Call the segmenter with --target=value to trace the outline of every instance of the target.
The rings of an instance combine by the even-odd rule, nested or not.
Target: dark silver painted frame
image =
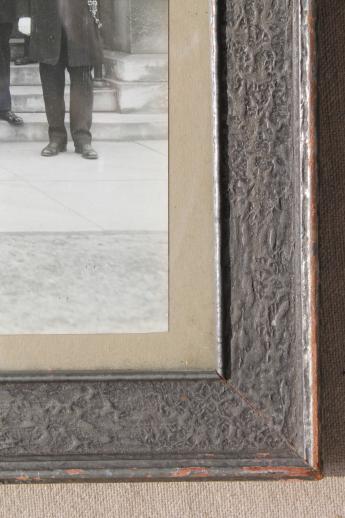
[[[0,381],[0,481],[5,482],[31,482],[35,481],[241,479],[293,477],[311,479],[320,478],[318,431],[317,341],[316,176],[316,95],[315,0],[217,0],[216,5],[217,39],[217,113],[219,173],[218,179],[220,303],[222,358],[222,372],[193,374],[157,373],[51,374],[7,374]]]

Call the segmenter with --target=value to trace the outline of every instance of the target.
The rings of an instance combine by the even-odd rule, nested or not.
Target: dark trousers
[[[30,53],[30,37],[28,36],[24,36],[24,57],[28,57]]]
[[[56,65],[40,64],[40,73],[46,112],[49,128],[49,139],[63,143],[67,142],[67,133],[65,125],[65,101],[64,97],[65,89],[65,70],[67,69],[70,75],[71,86],[70,87],[70,122],[71,134],[75,145],[91,143],[92,138],[91,133],[93,100],[92,67],[87,66],[73,67],[68,65],[68,54],[66,43],[65,35],[63,35],[60,59]]]
[[[0,111],[7,111],[11,110],[10,80],[10,46],[9,42],[12,31],[13,25],[12,23],[0,23]]]

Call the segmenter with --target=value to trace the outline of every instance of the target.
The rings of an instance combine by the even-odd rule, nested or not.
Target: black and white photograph
[[[0,0],[0,335],[40,334],[135,333],[165,332],[169,329],[168,314],[168,0]]]

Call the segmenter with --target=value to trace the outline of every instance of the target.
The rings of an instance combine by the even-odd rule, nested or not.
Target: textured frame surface
[[[316,82],[315,36],[315,0],[218,0],[218,12],[220,199],[220,252],[222,296],[222,330],[224,377],[157,377],[124,376],[112,379],[106,376],[102,379],[63,377],[56,379],[10,377],[0,383],[0,479],[4,482],[16,481],[95,480],[266,478],[294,477],[301,478],[319,478],[316,316],[317,266],[316,259],[316,183],[315,102]]]

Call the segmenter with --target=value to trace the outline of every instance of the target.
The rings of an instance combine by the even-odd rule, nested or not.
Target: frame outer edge
[[[298,75],[299,142],[295,142],[299,168],[295,171],[300,177],[298,205],[300,209],[298,243],[301,260],[301,282],[302,338],[299,351],[303,352],[303,367],[304,393],[303,397],[304,419],[304,459],[290,459],[286,465],[274,462],[272,466],[260,465],[252,466],[242,463],[236,466],[225,463],[221,466],[213,465],[208,458],[210,466],[193,463],[175,468],[165,467],[129,470],[126,467],[107,469],[102,459],[86,470],[80,469],[80,463],[75,460],[77,467],[68,469],[51,465],[47,470],[36,465],[33,470],[29,468],[12,470],[12,462],[1,468],[0,479],[4,482],[80,481],[91,480],[159,480],[168,479],[179,480],[202,479],[243,479],[288,478],[317,479],[320,475],[318,408],[317,302],[318,272],[318,264],[316,252],[317,240],[317,208],[316,204],[317,190],[316,97],[317,90],[316,71],[316,0],[294,0],[298,12],[296,16],[298,28],[298,59],[294,70]]]
[[[286,466],[282,465],[272,466],[254,466],[220,467],[208,467],[191,465],[189,466],[172,468],[168,467],[151,469],[148,473],[146,468],[138,468],[134,470],[130,468],[113,469],[90,468],[86,469],[74,468],[67,469],[55,468],[48,470],[28,470],[15,472],[3,470],[0,471],[0,477],[3,484],[71,483],[98,482],[102,483],[113,482],[150,482],[217,481],[267,481],[292,479],[313,481],[319,479],[316,471],[311,468],[299,466]]]
[[[304,365],[304,415],[305,437],[305,457],[309,465],[318,472],[320,471],[319,389],[318,344],[318,319],[317,315],[318,301],[318,284],[319,280],[317,248],[318,244],[317,219],[317,56],[316,33],[316,18],[317,0],[300,0],[300,61],[301,65],[300,82],[301,147],[300,152],[302,183],[301,199],[302,207],[302,291],[303,295],[302,308],[302,334]]]

